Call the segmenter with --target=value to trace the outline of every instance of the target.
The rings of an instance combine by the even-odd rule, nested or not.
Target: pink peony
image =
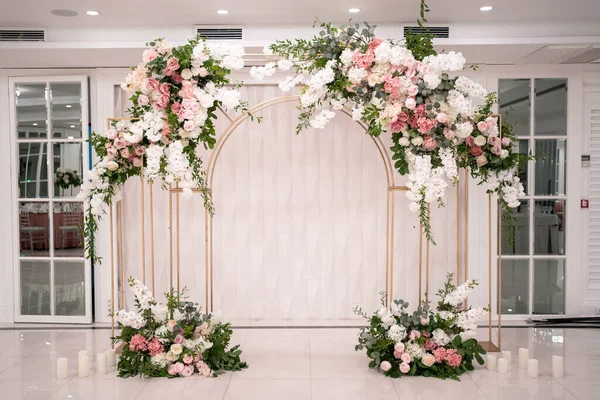
[[[416,106],[416,101],[413,97],[409,97],[405,102],[405,107],[410,110],[415,108]]]
[[[491,128],[496,125],[497,125],[497,118],[495,117],[487,117],[485,121],[489,128]]]
[[[362,68],[366,69],[370,68],[373,63],[375,58],[374,53],[372,50],[367,50],[367,52],[366,53],[362,53],[358,50],[357,49],[354,53],[353,58],[353,62],[357,68]]]
[[[175,345],[176,344],[180,344],[184,343],[185,339],[182,335],[177,335],[174,340]]]
[[[149,78],[145,81],[145,85],[147,89],[154,92],[154,91],[158,91],[160,83],[154,78]]]
[[[149,342],[147,347],[150,352],[151,357],[154,357],[155,355],[162,354],[164,351],[164,347],[162,343],[155,337]]]
[[[400,359],[404,353],[400,351],[394,351],[394,356],[396,359]]]
[[[462,356],[457,353],[455,349],[450,349],[447,351],[446,358],[447,364],[453,367],[457,367],[460,366],[462,360]]]
[[[409,120],[409,116],[407,112],[401,111],[397,116],[397,121],[403,122],[407,122]]]
[[[111,128],[106,133],[107,138],[111,139],[111,140],[116,138],[117,136],[117,131],[115,129]]]
[[[177,84],[182,84],[180,83],[184,80],[183,79],[181,75],[177,73],[173,73],[171,77],[173,81]]]
[[[429,151],[433,150],[437,147],[437,143],[434,138],[430,136],[426,136],[422,145],[425,150]]]
[[[387,74],[385,78],[384,90],[388,93],[397,93],[399,89],[402,85],[402,82],[399,77],[394,77],[390,74]]]
[[[444,135],[447,139],[451,139],[455,137],[456,133],[450,129],[446,128],[444,130]]]
[[[412,360],[411,356],[407,353],[403,353],[401,357],[400,357],[403,362],[406,363],[410,363]]]
[[[133,157],[131,161],[132,161],[134,167],[140,167],[144,164],[143,163],[141,159],[142,158],[134,157]]]
[[[395,344],[394,349],[397,352],[404,352],[405,348],[405,346],[404,344],[400,342]]]
[[[166,70],[171,71],[175,71],[179,69],[179,61],[177,57],[173,57],[167,60]]]
[[[171,111],[178,116],[179,116],[182,111],[182,107],[181,103],[176,102],[171,105]]]
[[[145,154],[145,148],[140,146],[141,147],[136,147],[134,151],[137,156],[141,156],[141,155]]]
[[[409,96],[414,97],[418,94],[418,87],[419,86],[413,85],[409,87],[407,92]]]
[[[436,361],[435,357],[431,354],[428,353],[423,356],[421,362],[427,367],[431,367]]]
[[[390,125],[392,133],[398,133],[406,130],[408,127],[407,123],[399,120],[397,120]]]
[[[140,334],[135,334],[131,339],[130,343],[129,344],[129,348],[133,351],[146,351],[147,349],[148,342],[146,338]]]
[[[370,51],[374,51],[384,40],[382,38],[376,37],[375,37],[369,45],[369,49]]]
[[[433,354],[435,358],[435,362],[438,363],[439,363],[443,362],[446,358],[446,349],[442,347],[439,347],[433,351]]]
[[[510,145],[511,141],[508,137],[505,137],[501,139],[501,145],[504,147],[506,147]]]
[[[193,366],[187,365],[189,366],[185,366],[181,374],[184,377],[188,377],[193,375],[194,371],[194,370]]]
[[[168,96],[162,95],[154,102],[153,106],[158,109],[160,110],[164,110],[168,105],[170,100]]]
[[[426,108],[425,104],[421,104],[417,106],[416,106],[414,111],[415,115],[419,118],[426,118],[429,112],[426,109]]]
[[[465,139],[466,144],[470,147],[474,146],[475,142],[474,138],[473,136],[469,136]]]
[[[120,155],[124,158],[129,158],[131,154],[130,153],[128,148],[125,148],[120,151]]]
[[[143,51],[142,58],[144,64],[146,64],[152,61],[157,58],[158,54],[157,53],[154,49],[150,48]]]
[[[482,154],[476,158],[477,165],[480,167],[481,167],[487,164],[488,162],[487,158],[486,156]]]
[[[178,374],[176,365],[175,364],[171,364],[168,369],[168,374],[174,376]]]
[[[380,369],[384,372],[386,372],[390,370],[392,366],[390,362],[386,361],[382,361],[380,365]]]
[[[168,83],[161,83],[159,87],[159,91],[162,95],[169,96],[170,96],[170,87]]]
[[[426,350],[431,351],[435,350],[437,346],[437,345],[434,341],[430,340],[428,340],[427,342],[426,340],[425,346]]]
[[[482,154],[483,153],[483,149],[482,151],[481,147],[474,145],[471,149],[471,155],[476,157]]]
[[[149,100],[148,96],[144,95],[145,94],[140,94],[138,98],[138,104],[144,106],[149,104]]]
[[[489,127],[488,126],[485,121],[481,121],[477,123],[477,129],[481,132],[483,133],[487,131]]]
[[[410,370],[410,365],[404,362],[400,364],[400,371],[405,374],[409,372]]]
[[[439,113],[436,115],[436,119],[439,123],[443,124],[447,124],[449,120],[449,118],[447,114],[442,112],[443,113]]]

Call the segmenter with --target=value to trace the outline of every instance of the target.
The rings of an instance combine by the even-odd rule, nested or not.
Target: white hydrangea
[[[161,322],[161,323],[166,321],[168,312],[168,308],[165,304],[159,303],[160,304],[152,305],[150,308],[154,316],[154,318],[157,322]]]
[[[292,61],[285,59],[281,59],[283,60],[279,60],[277,64],[279,69],[282,71],[286,71],[293,67],[294,63]]]
[[[310,120],[310,126],[317,129],[324,129],[325,125],[332,119],[335,117],[335,112],[332,111],[327,109],[324,109],[318,114]]]
[[[464,302],[473,289],[474,281],[467,281],[460,285],[454,290],[446,295],[443,301],[451,306],[455,307]]]
[[[269,77],[276,73],[276,63],[272,62],[269,62],[271,63],[268,63],[264,66],[253,66],[250,71],[250,75],[255,79],[259,80],[263,80],[265,77]]]
[[[439,74],[434,72],[423,75],[423,80],[427,89],[436,89],[441,83],[441,78]]]
[[[448,320],[450,320],[456,317],[456,314],[453,313],[448,311],[438,311],[436,315],[440,318],[439,319],[447,321]]]
[[[129,326],[135,329],[142,329],[145,325],[145,320],[141,315],[134,311],[119,310],[116,314],[115,317],[116,322],[124,326]]]
[[[221,102],[225,109],[230,110],[234,109],[240,105],[241,101],[241,93],[237,90],[226,88],[219,88],[215,96],[216,100]]]
[[[466,96],[470,97],[483,98],[487,97],[488,91],[479,84],[463,76],[459,76],[455,82],[455,89],[459,91]]]
[[[289,91],[297,85],[303,82],[304,78],[304,74],[298,74],[298,75],[287,77],[284,81],[280,81],[279,83],[279,87],[283,92],[287,92]]]
[[[432,338],[434,342],[440,346],[444,346],[451,342],[452,338],[448,335],[441,329],[437,329],[432,332]]]
[[[469,136],[470,136],[473,131],[473,127],[472,123],[468,122],[456,123],[455,128],[456,136],[461,139],[465,139]]]
[[[161,353],[151,357],[151,363],[156,366],[163,368],[170,364],[169,360],[167,358],[165,353]]]
[[[377,312],[377,314],[380,318],[382,320],[382,324],[387,328],[391,327],[392,325],[396,323],[396,321],[392,313],[388,308],[384,307],[381,307]]]
[[[475,111],[472,102],[468,99],[460,92],[454,89],[449,91],[446,100],[449,106],[455,110],[455,114],[459,114],[463,117],[470,117],[474,115]]]
[[[458,177],[458,168],[456,162],[456,156],[451,148],[447,147],[440,149],[439,153],[445,173],[447,178],[454,180]]]
[[[167,337],[166,339],[165,337],[170,333],[166,325],[161,325],[160,327],[156,329],[154,334],[162,344],[168,341]]]
[[[406,344],[405,349],[405,353],[406,353],[411,356],[412,359],[415,360],[421,359],[426,353],[424,348],[419,345],[418,343],[410,342]]]
[[[393,324],[390,328],[387,334],[388,337],[392,340],[399,342],[405,338],[406,336],[406,331],[405,327],[395,324]]]
[[[435,55],[428,56],[424,58],[422,64],[429,67],[431,69],[439,71],[458,71],[463,69],[466,62],[466,60],[460,52],[451,51],[447,53],[442,53]]]
[[[166,147],[165,152],[167,160],[167,164],[165,168],[167,183],[173,183],[185,180],[191,180],[191,172],[188,177],[187,175],[190,169],[189,160],[183,152],[183,145],[181,141],[174,141]]]
[[[466,331],[476,331],[477,327],[477,322],[484,319],[488,313],[481,307],[475,307],[463,312],[459,313],[457,318],[456,325],[460,328]]]
[[[349,69],[348,76],[348,77],[351,82],[358,84],[364,79],[366,78],[368,74],[366,70],[362,68],[353,67]]]
[[[159,176],[161,160],[163,153],[164,147],[159,145],[150,145],[146,151],[146,162],[145,175],[147,179],[153,181]]]
[[[364,107],[361,105],[356,105],[352,110],[352,119],[356,121],[360,121],[364,112]]]

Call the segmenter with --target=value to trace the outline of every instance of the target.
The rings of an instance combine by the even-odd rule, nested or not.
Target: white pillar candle
[[[554,378],[562,378],[564,375],[564,361],[563,357],[554,355],[552,358],[552,373]]]
[[[58,358],[57,361],[57,379],[59,380],[63,380],[68,378],[68,359],[66,358]]]
[[[107,365],[108,367],[112,367],[116,365],[116,354],[115,349],[112,349],[107,352]]]
[[[527,373],[528,377],[533,378],[537,378],[538,376],[538,360],[534,359],[529,359],[527,365]]]
[[[505,358],[499,358],[497,364],[499,373],[505,374],[509,372],[509,364],[507,359]]]
[[[88,377],[89,375],[89,356],[85,355],[80,355],[79,357],[78,372],[78,376],[81,378]]]
[[[486,367],[489,370],[495,370],[496,368],[496,355],[491,354],[487,354]]]
[[[99,375],[103,375],[107,373],[107,357],[106,353],[101,353],[97,355],[97,374]]]
[[[527,362],[529,358],[529,350],[525,348],[519,348],[518,361],[518,365],[520,369],[527,369],[528,365]]]
[[[87,350],[82,350],[78,352],[78,363],[80,363],[82,358],[82,357],[87,356],[88,356]]]
[[[502,358],[506,359],[509,367],[512,365],[512,355],[511,351],[502,351]]]

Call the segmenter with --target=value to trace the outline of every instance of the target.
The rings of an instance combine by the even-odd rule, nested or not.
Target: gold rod
[[[150,227],[151,233],[150,231],[151,241],[151,263],[152,285],[152,292],[156,297],[155,284],[155,258],[154,235],[154,229],[153,206],[153,181],[149,185],[149,196],[150,218]]]
[[[419,233],[420,231],[419,240],[419,302],[421,301],[422,297],[422,252],[423,232],[423,226],[421,222],[420,224]]]
[[[210,234],[211,240],[210,263],[210,300],[211,298],[210,305],[210,311],[213,312],[214,310],[214,287],[213,285],[214,281],[213,258],[213,253],[212,249],[213,245],[213,217],[214,216],[210,215]]]
[[[177,262],[176,266],[177,278],[177,291],[180,292],[180,210],[179,193],[176,193],[175,197],[176,201],[176,222],[177,226],[176,237]]]
[[[230,123],[234,122],[233,121],[233,119],[223,110],[221,106],[216,107],[220,110],[225,117],[225,118],[229,120]]]
[[[386,199],[386,259],[385,263],[386,267],[385,272],[386,301],[386,306],[389,307],[390,303],[390,299],[393,294],[389,285],[389,272],[390,234],[390,196],[388,192]]]
[[[465,222],[465,238],[464,269],[464,273],[465,281],[467,281],[469,276],[469,252],[468,248],[469,238],[469,177],[467,168],[465,168]],[[466,310],[468,307],[468,299],[465,299],[464,306]]]
[[[114,278],[114,267],[115,269],[114,260],[114,242],[113,219],[113,207],[111,203],[110,208],[110,249],[111,271],[111,337],[114,337],[114,319],[115,307]],[[113,341],[110,348],[114,349],[114,343]]]
[[[488,333],[489,337],[489,341],[492,342],[492,306],[493,308],[492,299],[492,198],[490,193],[488,196],[488,255],[488,277],[489,275],[488,290],[489,292],[488,297],[490,310],[488,314],[489,314],[489,331]]]
[[[394,278],[394,239],[395,233],[394,235],[395,227],[395,194],[392,190],[392,195],[391,214],[392,212],[391,221],[391,231],[390,261],[390,292],[391,294],[389,299],[391,303],[393,300]]]
[[[208,273],[209,267],[208,262],[209,264],[208,257],[209,248],[208,219],[209,217],[208,210],[205,209],[205,310],[209,310],[209,301],[208,297],[209,289],[209,280]]]
[[[173,196],[170,188],[169,197],[169,240],[170,244],[169,249],[169,290],[173,289],[173,226],[172,203],[172,198]],[[171,185],[168,186],[171,188]]]
[[[145,286],[146,282],[145,269],[146,268],[145,259],[145,220],[144,216],[145,212],[144,213],[145,206],[144,181],[143,172],[140,177],[141,187],[141,248],[142,254],[141,259],[142,277],[142,281]]]
[[[426,301],[428,301],[429,287],[429,278],[430,256],[430,240],[427,240],[426,243],[426,290],[425,295]],[[428,220],[430,220],[430,208],[428,204],[427,215]]]
[[[125,275],[123,261],[123,205],[123,199],[121,199],[117,205],[118,240],[119,254],[120,285],[120,301],[121,307],[125,308],[124,299],[124,285]]]
[[[456,282],[458,286],[460,284],[461,272],[460,264],[461,256],[461,250],[460,252],[461,247],[460,226],[460,184],[461,183],[457,182],[456,189],[457,189],[456,200],[457,204],[456,205],[456,235],[457,239],[456,254]]]
[[[501,236],[502,206],[499,200],[498,202],[498,229],[497,227],[498,241],[497,245],[498,247],[498,269],[497,302],[498,324],[498,348],[501,349],[501,340],[502,312],[501,308],[502,290],[502,264],[501,241]]]
[[[388,189],[390,191],[409,191],[409,188],[406,186],[389,186]]]

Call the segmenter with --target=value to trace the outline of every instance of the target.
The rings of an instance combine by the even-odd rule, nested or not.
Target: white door
[[[23,77],[10,79],[11,101],[11,121],[13,184],[15,199],[13,212],[16,242],[14,266],[15,270],[15,322],[91,323],[91,264],[84,257],[83,225],[84,205],[75,198],[87,174],[89,160],[88,129],[88,78],[84,76],[62,76],[58,77]]]

